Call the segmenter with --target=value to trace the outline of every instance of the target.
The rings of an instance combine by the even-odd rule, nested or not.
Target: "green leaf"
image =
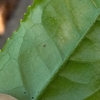
[[[34,5],[28,7],[28,11],[24,18],[21,22],[18,31],[14,32],[13,36],[7,42],[5,46],[2,50],[0,54],[0,92],[10,94],[14,96],[20,100],[84,100],[96,100],[100,99],[100,55],[100,33],[99,35],[100,29],[100,0],[35,0]]]

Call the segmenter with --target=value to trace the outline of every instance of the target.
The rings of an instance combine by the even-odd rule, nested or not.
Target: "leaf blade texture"
[[[88,1],[84,0],[42,0],[35,0],[34,5],[28,8],[28,11],[23,20],[19,28],[8,41],[1,53],[0,56],[1,61],[0,66],[1,71],[0,72],[0,88],[1,92],[10,94],[16,96],[20,100],[64,100],[81,100],[85,99],[88,100],[91,98],[99,98],[98,95],[100,86],[99,83],[100,79],[99,72],[100,74],[99,67],[99,61],[100,57],[98,56],[100,53],[100,47],[99,49],[100,42],[99,37],[100,37],[99,33],[100,29],[99,30],[100,24],[100,4],[99,0],[92,0]]]

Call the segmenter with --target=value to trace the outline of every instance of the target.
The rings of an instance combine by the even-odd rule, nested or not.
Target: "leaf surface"
[[[4,93],[8,93],[16,97],[20,100],[65,100],[94,100],[94,98],[98,100],[99,96],[100,82],[100,61],[99,63],[100,57],[100,34],[99,36],[100,28],[100,1],[98,0],[40,0],[35,0],[34,5],[28,8],[28,11],[24,18],[21,22],[21,24],[19,28],[8,41],[4,48],[2,50],[0,56],[0,91]]]

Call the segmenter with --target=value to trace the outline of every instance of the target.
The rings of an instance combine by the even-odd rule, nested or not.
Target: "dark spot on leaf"
[[[43,44],[43,47],[47,46],[45,45],[47,44]]]
[[[26,92],[23,93],[26,94]]]
[[[31,98],[34,99],[34,97]]]

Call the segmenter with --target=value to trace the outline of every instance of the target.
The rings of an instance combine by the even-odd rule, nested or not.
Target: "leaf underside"
[[[35,0],[33,5],[28,7],[28,11],[25,15],[24,19],[21,20],[19,29],[15,32],[13,34],[11,38],[7,40],[7,43],[1,51],[0,56],[0,92],[10,94],[14,96],[20,100],[99,100],[100,98],[100,55],[100,16],[100,0]]]

